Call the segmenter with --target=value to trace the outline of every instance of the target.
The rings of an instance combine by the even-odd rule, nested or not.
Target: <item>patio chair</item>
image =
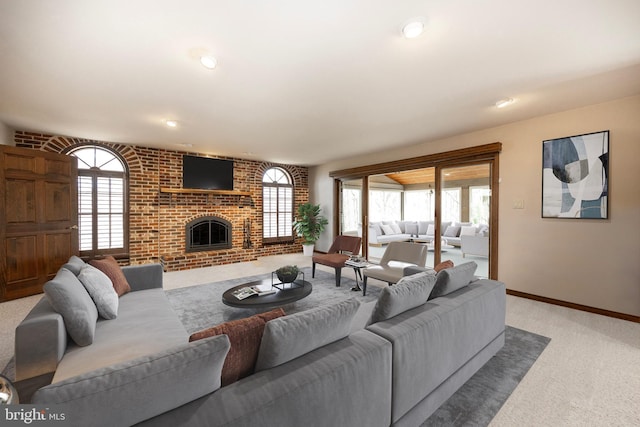
[[[335,269],[335,276],[336,286],[340,286],[341,278],[341,271],[344,266],[345,268],[345,263],[350,257],[350,255],[356,255],[359,253],[361,245],[361,238],[356,236],[338,235],[334,241],[329,250],[326,254],[314,254],[312,258],[312,278],[315,277],[316,264],[326,265]]]
[[[405,276],[404,272],[405,268],[418,266],[425,267],[427,258],[428,250],[427,245],[407,242],[390,242],[387,247],[381,259],[380,264],[365,268],[363,271],[364,275],[363,282],[363,295],[366,295],[367,281],[369,277],[386,282],[390,285],[398,282],[401,278]]]

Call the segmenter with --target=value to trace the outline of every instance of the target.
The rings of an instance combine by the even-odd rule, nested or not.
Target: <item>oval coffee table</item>
[[[226,305],[239,308],[264,308],[285,305],[297,301],[306,297],[312,292],[312,286],[310,282],[303,280],[296,280],[294,283],[299,286],[288,288],[281,290],[276,288],[276,292],[272,294],[260,296],[254,295],[241,300],[238,299],[231,293],[237,290],[246,287],[258,285],[272,285],[272,279],[264,279],[262,280],[246,283],[233,287],[224,292],[222,296],[222,302]]]

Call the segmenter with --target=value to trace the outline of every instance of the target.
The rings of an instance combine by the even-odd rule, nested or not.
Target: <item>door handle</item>
[[[78,228],[78,226],[76,225],[74,225],[67,228],[68,229],[73,230],[77,230]]]

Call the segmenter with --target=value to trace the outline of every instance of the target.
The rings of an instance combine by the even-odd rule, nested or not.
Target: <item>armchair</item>
[[[326,265],[335,269],[335,274],[336,286],[340,286],[341,278],[341,271],[344,266],[345,268],[345,262],[349,259],[350,255],[356,255],[359,253],[361,245],[361,238],[356,236],[338,235],[326,254],[314,254],[312,258],[312,278],[315,277],[316,264]],[[348,255],[342,252],[350,253]]]
[[[428,251],[427,245],[405,242],[390,242],[385,251],[379,265],[368,267],[363,270],[364,274],[363,283],[363,295],[366,295],[367,283],[368,277],[384,281],[391,285],[398,282],[404,275],[405,268],[418,266],[425,267]]]

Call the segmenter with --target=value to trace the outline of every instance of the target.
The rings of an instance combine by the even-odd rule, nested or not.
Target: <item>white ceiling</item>
[[[198,0],[55,0],[0,0],[0,121],[12,128],[41,131],[77,137],[303,165],[319,164],[343,157],[426,141],[640,93],[640,0],[442,0],[420,1],[365,0]],[[426,32],[417,39],[403,39],[400,26],[412,17],[426,17]],[[210,51],[219,61],[215,71],[200,66],[198,55]],[[509,96],[517,102],[505,109],[495,109],[495,102]],[[164,126],[165,119],[175,119],[180,124],[174,130]]]

